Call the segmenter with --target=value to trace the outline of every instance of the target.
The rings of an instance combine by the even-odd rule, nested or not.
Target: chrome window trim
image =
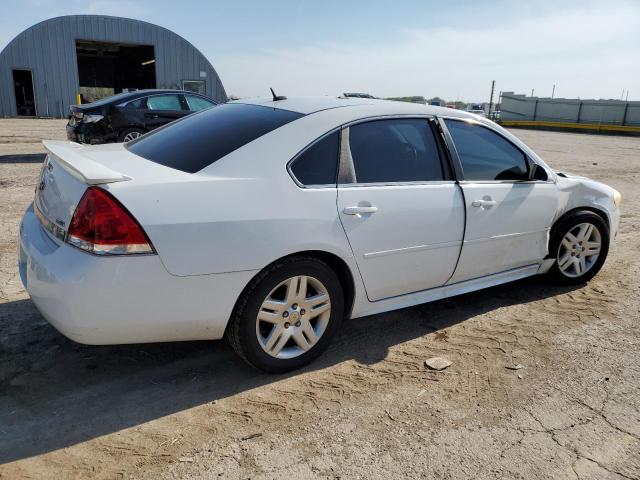
[[[399,114],[377,115],[369,117],[365,117],[347,122],[346,122],[340,126],[344,129],[357,124],[380,120],[403,119],[410,119],[414,118],[427,120],[436,118],[435,114],[416,114],[412,113],[410,114]]]
[[[551,180],[460,180],[458,183],[462,185],[475,184],[544,184],[548,183],[551,184],[555,184],[555,182]]]
[[[353,183],[339,184],[338,188],[366,187],[375,187],[398,186],[404,186],[408,187],[413,186],[426,186],[449,185],[455,185],[457,182],[454,180],[438,180],[436,181],[421,181],[399,182],[382,182],[360,183]]]

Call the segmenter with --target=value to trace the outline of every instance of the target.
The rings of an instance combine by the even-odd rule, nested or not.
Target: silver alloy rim
[[[263,350],[271,356],[280,359],[287,359],[296,357],[310,350],[320,339],[324,333],[329,322],[331,311],[330,297],[326,288],[320,281],[313,277],[301,275],[289,278],[277,285],[263,301],[256,319],[256,332],[258,340]]]
[[[597,261],[601,250],[602,241],[599,229],[594,225],[590,223],[582,223],[577,225],[567,232],[562,241],[559,248],[557,258],[559,269],[566,277],[576,278],[581,276],[588,272]]]
[[[141,136],[142,135],[140,132],[134,131],[135,132],[130,132],[124,137],[124,141],[125,143],[133,140]]]

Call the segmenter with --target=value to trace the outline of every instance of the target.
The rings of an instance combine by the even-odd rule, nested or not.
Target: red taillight
[[[98,187],[88,187],[76,208],[67,235],[67,241],[77,247],[95,254],[128,254],[153,253],[154,249],[142,228],[129,212],[108,192]]]

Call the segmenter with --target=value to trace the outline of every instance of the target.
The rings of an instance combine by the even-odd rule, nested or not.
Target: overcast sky
[[[640,0],[604,1],[575,0],[481,1],[375,0],[270,1],[228,0],[222,1],[170,0],[20,0],[3,7],[0,19],[0,48],[4,47],[14,36],[35,23],[55,16],[73,14],[106,14],[140,19],[166,27],[190,41],[206,55],[220,76],[228,94],[243,96],[267,95],[270,85],[279,93],[289,95],[333,95],[347,91],[369,92],[377,96],[436,95],[451,100],[488,101],[491,81],[496,79],[496,90],[549,96],[556,83],[556,96],[588,98],[620,98],[623,89],[629,89],[629,99],[640,100]]]

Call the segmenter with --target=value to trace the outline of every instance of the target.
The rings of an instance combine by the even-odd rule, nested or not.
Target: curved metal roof
[[[217,73],[207,58],[183,37],[163,27],[139,20],[103,15],[71,15],[57,17],[40,22],[28,28],[16,36],[0,53],[0,116],[16,116],[16,109],[12,73],[14,69],[32,70],[37,112],[38,116],[66,116],[70,104],[74,104],[79,85],[75,41],[82,40],[149,45],[153,45],[155,53],[156,84],[158,88],[182,88],[182,81],[204,81],[206,85],[206,94],[219,102],[227,101],[226,93]]]

